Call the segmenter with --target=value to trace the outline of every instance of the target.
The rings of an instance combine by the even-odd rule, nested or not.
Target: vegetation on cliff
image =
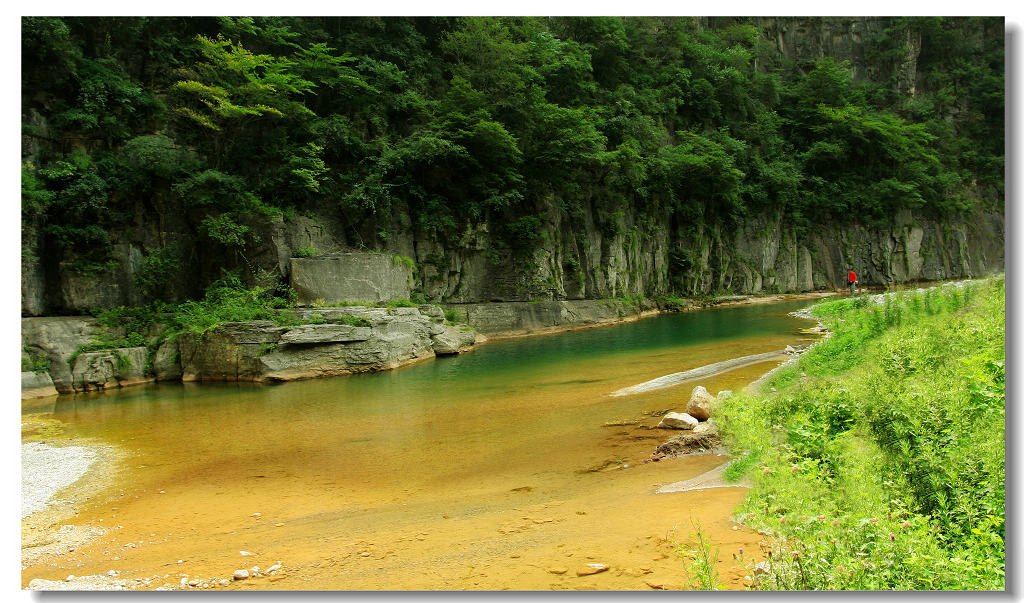
[[[811,348],[797,363],[778,372],[759,393],[745,393],[724,403],[722,429],[740,460],[729,469],[731,474],[749,473],[757,484],[735,515],[740,521],[771,533],[777,542],[769,558],[767,574],[758,573],[760,589],[909,589],[1000,590],[1005,588],[1005,286],[1002,277],[982,282],[955,283],[922,292],[889,293],[881,304],[862,297],[826,302],[811,308],[832,334]]]
[[[469,224],[489,221],[498,242],[492,254],[530,264],[530,251],[544,244],[540,216],[552,203],[572,219],[582,219],[582,206],[596,204],[598,227],[612,234],[623,230],[623,208],[649,219],[627,234],[638,237],[700,221],[736,222],[767,208],[780,208],[797,232],[826,220],[886,221],[900,208],[951,218],[987,199],[1001,204],[1003,164],[1003,23],[995,18],[883,18],[867,34],[869,78],[853,78],[853,65],[827,57],[811,61],[786,60],[754,19],[551,17],[314,18],[27,17],[22,19],[23,177],[23,228],[27,252],[46,257],[53,269],[92,273],[112,264],[112,246],[150,216],[194,234],[205,271],[189,294],[197,298],[222,268],[251,267],[244,251],[255,235],[254,223],[303,214],[336,216],[345,226],[339,238],[353,246],[385,250],[394,228],[411,228],[444,245],[454,245]],[[134,285],[152,300],[168,296],[167,282],[189,258],[161,233],[160,244],[144,246],[144,275]],[[916,82],[901,81],[907,56],[916,57]],[[671,270],[685,271],[688,258],[676,253]]]

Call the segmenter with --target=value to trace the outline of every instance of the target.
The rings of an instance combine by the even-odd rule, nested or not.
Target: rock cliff
[[[339,291],[362,279],[365,288],[363,303],[407,298],[418,292],[430,300],[447,304],[517,301],[603,299],[627,296],[746,294],[810,291],[842,287],[847,265],[852,265],[865,285],[889,285],[906,282],[976,277],[1003,270],[1005,223],[1002,213],[981,212],[953,222],[941,222],[904,210],[883,227],[850,222],[821,224],[812,233],[798,234],[776,213],[748,217],[739,227],[710,222],[677,223],[668,216],[639,215],[628,207],[614,215],[615,226],[603,225],[594,206],[573,217],[551,204],[544,213],[539,244],[524,259],[507,252],[487,221],[466,227],[463,237],[447,247],[414,230],[392,232],[384,253],[302,258],[292,257],[308,239],[303,237],[312,222],[306,218],[270,226],[288,235],[262,238],[249,249],[250,279],[266,287],[291,282],[304,304]],[[114,247],[122,260],[98,276],[80,277],[72,271],[56,269],[46,272],[42,263],[22,263],[22,316],[68,313],[142,303],[132,284],[138,262],[133,259],[144,245],[125,244]],[[321,220],[323,252],[344,248],[341,226]],[[196,276],[188,286],[171,286],[169,290],[200,297],[203,279]],[[197,266],[188,266],[188,272],[197,276],[212,269],[201,256],[193,255]],[[371,256],[335,275],[341,257]],[[415,268],[394,261],[396,255],[413,259]],[[173,233],[151,233],[155,239]],[[178,240],[187,240],[188,234],[177,233]]]
[[[22,372],[22,399],[130,386],[154,381],[281,381],[393,369],[423,359],[466,352],[476,344],[476,331],[465,325],[448,325],[439,306],[389,308],[357,307],[298,310],[300,325],[279,326],[269,321],[224,323],[201,336],[185,332],[174,338],[150,337],[146,346],[84,351],[84,347],[106,333],[95,319],[79,317],[43,317],[22,319],[23,354],[46,362],[46,370]]]

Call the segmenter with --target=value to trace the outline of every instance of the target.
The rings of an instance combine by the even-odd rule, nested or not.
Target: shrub
[[[178,305],[175,320],[181,329],[201,336],[221,323],[260,320],[269,320],[281,325],[297,324],[298,320],[294,313],[282,310],[290,305],[289,300],[274,297],[270,291],[261,287],[245,288],[237,272],[226,273],[207,289],[204,299],[197,301],[191,300]]]
[[[155,248],[147,248],[139,270],[136,274],[134,280],[136,286],[147,299],[159,298],[166,289],[167,285],[182,269],[180,258],[177,253],[177,247],[172,245],[167,247]]]

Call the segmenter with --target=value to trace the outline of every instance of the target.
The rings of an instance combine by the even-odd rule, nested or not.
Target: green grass
[[[777,542],[770,560],[771,572],[759,581],[759,589],[800,589],[999,590],[1005,588],[1005,381],[1004,358],[1005,324],[1004,279],[1000,277],[960,287],[951,284],[922,293],[901,292],[876,305],[866,296],[819,303],[813,310],[832,334],[805,353],[796,365],[775,375],[759,393],[740,394],[723,402],[721,428],[738,460],[728,476],[751,475],[756,485],[737,512],[737,520],[771,534]]]
[[[695,531],[689,535],[687,542],[676,545],[676,553],[684,562],[684,569],[690,587],[695,590],[720,590],[721,584],[717,566],[719,559],[719,549],[711,545],[709,537],[705,534],[699,521],[694,521],[693,526]]]

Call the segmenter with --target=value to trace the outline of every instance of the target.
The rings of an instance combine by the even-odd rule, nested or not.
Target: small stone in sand
[[[554,568],[549,568],[547,571],[552,574],[563,574],[567,573],[568,569],[563,567],[558,567]]]
[[[234,571],[233,576],[232,576],[234,580],[243,580],[249,578],[249,572],[243,569],[239,569]]]
[[[576,570],[577,576],[583,576],[596,574],[609,570],[609,566],[605,564],[595,563],[589,563]]]

